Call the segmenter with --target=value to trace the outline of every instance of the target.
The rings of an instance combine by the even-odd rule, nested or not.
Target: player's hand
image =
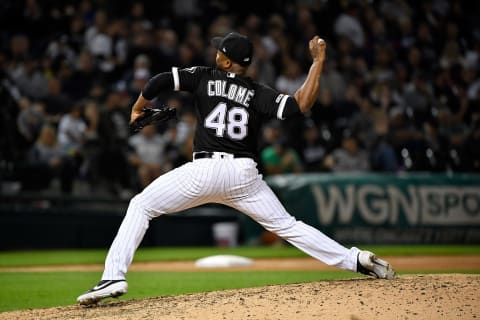
[[[321,62],[323,63],[325,59],[326,43],[325,41],[317,36],[315,36],[310,40],[309,44],[309,48],[311,56],[314,62],[315,61]]]
[[[130,120],[130,123],[132,123],[145,112],[141,111],[143,110],[137,111],[134,109],[136,108],[132,108]]]

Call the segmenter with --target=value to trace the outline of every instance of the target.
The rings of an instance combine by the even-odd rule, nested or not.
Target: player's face
[[[225,69],[228,63],[229,65],[230,60],[226,55],[221,52],[222,51],[217,50],[216,59],[216,65],[221,69]]]

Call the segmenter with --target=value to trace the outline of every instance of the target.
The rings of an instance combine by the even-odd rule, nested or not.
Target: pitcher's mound
[[[480,275],[456,274],[438,274],[436,275],[402,275],[391,281],[366,278],[272,286],[211,292],[177,296],[170,296],[140,300],[107,301],[96,307],[88,308],[77,306],[0,313],[0,319],[34,319],[38,320],[67,319],[95,319],[100,320],[121,319],[158,319],[167,320],[190,319],[214,320],[253,319],[339,319],[358,320],[363,319],[473,319],[480,316]]]

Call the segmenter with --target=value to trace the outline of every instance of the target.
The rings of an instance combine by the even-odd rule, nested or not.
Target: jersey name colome
[[[248,108],[251,98],[254,96],[255,92],[254,90],[249,90],[246,88],[233,83],[229,83],[224,80],[209,80],[207,86],[207,92],[208,96],[218,96],[226,98],[242,105]]]

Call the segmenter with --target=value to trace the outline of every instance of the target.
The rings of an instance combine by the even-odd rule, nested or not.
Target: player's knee
[[[141,194],[138,194],[132,198],[129,203],[129,208],[131,208],[134,210],[131,210],[137,214],[142,214],[146,213],[143,197],[142,198]]]
[[[276,220],[272,223],[266,226],[266,229],[282,237],[288,236],[291,232],[292,228],[299,222],[294,217],[290,216],[289,218],[278,220]]]
[[[136,214],[141,214],[146,216],[150,219],[154,218],[154,217],[158,216],[157,212],[151,208],[145,204],[149,203],[149,199],[144,196],[143,193],[139,193],[130,200],[129,207],[133,209],[132,211]]]
[[[130,203],[129,201],[129,206],[134,206],[136,207],[140,205],[141,201],[141,194],[142,193],[138,194],[131,198]]]

